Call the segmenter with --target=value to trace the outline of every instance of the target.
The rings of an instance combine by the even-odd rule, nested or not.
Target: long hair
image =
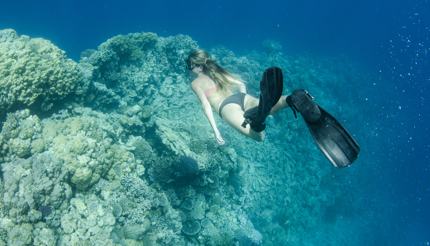
[[[202,72],[213,80],[218,86],[222,90],[231,89],[235,86],[237,86],[241,81],[235,77],[219,65],[210,57],[209,53],[201,49],[198,49],[191,52],[186,61],[188,69],[196,65],[202,67]]]

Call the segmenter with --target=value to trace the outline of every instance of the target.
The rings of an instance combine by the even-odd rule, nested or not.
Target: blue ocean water
[[[145,31],[154,32],[161,36],[174,35],[180,33],[190,35],[204,47],[222,45],[239,53],[254,49],[259,50],[264,39],[278,40],[284,46],[284,52],[298,53],[307,52],[320,55],[331,55],[346,54],[361,63],[374,77],[355,86],[367,92],[357,99],[357,107],[368,113],[366,122],[355,123],[352,132],[363,132],[368,135],[358,136],[363,152],[355,165],[361,175],[368,172],[369,176],[359,189],[363,199],[373,200],[385,208],[388,216],[379,224],[387,230],[377,228],[383,238],[375,239],[371,242],[383,242],[392,245],[430,245],[430,144],[428,140],[430,136],[429,96],[430,88],[430,0],[399,1],[372,1],[368,0],[356,2],[334,0],[324,1],[309,0],[301,1],[227,1],[223,0],[206,2],[198,1],[173,1],[169,0],[151,1],[109,1],[53,1],[3,1],[0,6],[0,29],[12,28],[21,34],[49,39],[78,61],[81,50],[93,48],[114,35]]]

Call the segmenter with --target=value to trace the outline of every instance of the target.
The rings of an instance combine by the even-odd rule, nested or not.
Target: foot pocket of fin
[[[259,132],[263,131],[266,127],[265,122],[266,117],[269,115],[272,108],[279,100],[282,94],[283,86],[283,77],[282,70],[277,67],[272,67],[267,69],[266,69],[260,82],[260,90],[259,105],[246,111],[244,115],[245,120],[241,126],[244,127],[249,124],[252,130]]]
[[[287,103],[292,109],[296,117],[296,113],[295,111],[299,112],[305,120],[305,121],[310,122],[314,122],[318,121],[321,117],[321,112],[317,104],[313,101],[313,98],[306,90],[301,89],[293,91],[293,93],[286,98]]]

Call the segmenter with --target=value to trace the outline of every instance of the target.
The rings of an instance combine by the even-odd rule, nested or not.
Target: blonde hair
[[[195,65],[202,67],[202,72],[211,78],[219,87],[221,90],[230,89],[235,86],[243,82],[235,77],[219,65],[210,57],[209,53],[201,49],[198,49],[191,52],[188,57],[186,61],[188,69]]]

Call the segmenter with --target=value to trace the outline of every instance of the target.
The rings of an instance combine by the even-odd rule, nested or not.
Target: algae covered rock
[[[39,110],[47,110],[51,108],[54,103],[70,95],[82,94],[86,91],[88,84],[84,78],[77,63],[68,58],[64,52],[49,41],[41,38],[31,38],[27,36],[20,36],[12,29],[0,30],[0,112],[15,106],[29,106],[38,105]]]

